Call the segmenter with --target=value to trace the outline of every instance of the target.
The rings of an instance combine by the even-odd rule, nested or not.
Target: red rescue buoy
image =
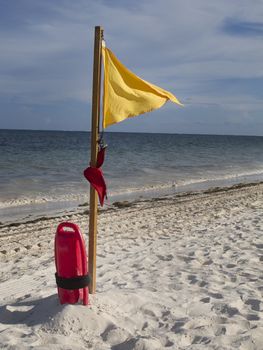
[[[78,226],[72,223],[65,222],[58,225],[55,238],[55,248],[56,280],[60,302],[62,304],[68,303],[73,304],[77,303],[79,300],[83,300],[83,305],[88,305],[88,285],[89,281],[87,267],[87,259],[84,240]]]

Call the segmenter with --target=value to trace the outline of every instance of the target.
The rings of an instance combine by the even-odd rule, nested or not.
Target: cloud
[[[43,104],[54,106],[65,114],[65,120],[72,117],[72,108],[65,109],[63,105],[85,105],[88,111],[91,97],[93,51],[93,27],[100,24],[104,26],[106,42],[124,64],[143,78],[172,91],[182,100],[190,103],[187,113],[193,113],[194,108],[203,109],[203,113],[210,113],[213,109],[216,116],[219,106],[224,105],[224,111],[231,118],[234,108],[257,114],[262,107],[260,92],[263,88],[262,49],[262,26],[263,6],[261,1],[255,0],[253,7],[247,0],[241,0],[237,3],[226,0],[216,1],[206,0],[199,2],[192,0],[167,0],[117,1],[65,0],[61,1],[49,0],[42,2],[30,0],[19,1],[5,2],[5,9],[0,14],[0,36],[1,44],[0,67],[0,97],[6,101],[16,101],[16,105],[33,106],[35,113],[43,111]],[[85,109],[81,107],[81,115],[76,120],[82,129]],[[52,128],[52,109],[48,109],[49,124]],[[202,119],[202,113],[198,113],[198,117]],[[21,117],[25,114],[20,111]]]
[[[228,34],[233,35],[244,37],[262,37],[263,35],[263,22],[255,22],[241,21],[237,19],[233,19],[229,18],[231,19],[226,19],[223,24],[222,29],[224,31]]]

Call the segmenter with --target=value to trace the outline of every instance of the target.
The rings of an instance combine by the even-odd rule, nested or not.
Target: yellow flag
[[[182,105],[175,96],[171,93],[144,80],[138,77],[124,66],[108,48],[104,47],[102,49],[104,65],[104,86],[103,109],[104,120],[103,121],[103,127],[105,128],[111,125],[122,121],[127,118],[139,115],[161,107],[165,103],[169,100],[177,104]]]

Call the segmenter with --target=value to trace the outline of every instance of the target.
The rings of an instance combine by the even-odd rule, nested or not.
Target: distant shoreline
[[[186,133],[182,132],[170,133],[167,132],[163,133],[151,132],[129,131],[107,131],[106,130],[105,135],[110,134],[147,134],[152,135],[150,134],[157,135],[183,135],[188,136],[186,135],[193,136],[220,136],[239,137],[263,137],[263,135],[247,134],[229,134],[197,133]],[[14,131],[37,132],[55,132],[53,133],[59,132],[66,133],[64,132],[75,133],[73,132],[82,133],[91,133],[91,131],[89,130],[63,130],[57,129],[59,130],[50,129],[52,130],[44,129],[1,129],[0,127],[0,132],[2,131],[6,131],[10,132]]]

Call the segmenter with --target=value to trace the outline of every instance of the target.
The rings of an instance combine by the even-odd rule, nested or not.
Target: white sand
[[[53,241],[57,223],[68,220],[79,224],[83,232],[87,231],[88,218],[85,214],[1,228],[0,264],[1,268],[0,303],[0,349],[105,349],[122,350],[189,349],[263,349],[263,305],[262,301],[263,285],[263,184],[255,186],[209,194],[202,193],[195,195],[140,202],[126,208],[109,210],[100,215],[99,224],[97,267],[97,294],[90,297],[90,306],[74,305],[59,306],[54,277]]]

